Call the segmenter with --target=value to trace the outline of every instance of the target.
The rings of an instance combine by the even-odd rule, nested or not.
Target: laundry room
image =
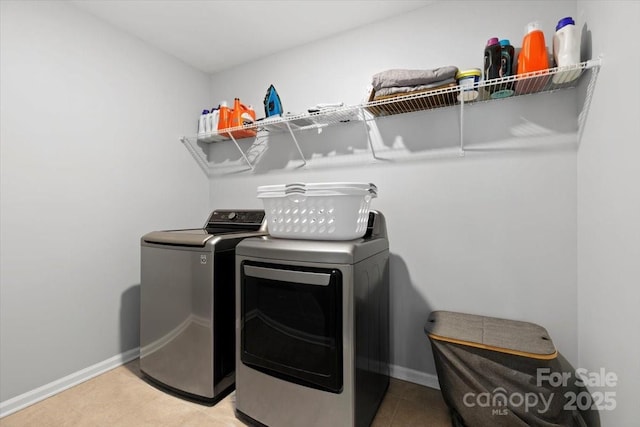
[[[590,391],[572,403],[597,409],[597,425],[631,427],[640,380],[640,344],[633,338],[640,323],[639,83],[629,73],[640,66],[632,48],[638,35],[639,2],[625,1],[0,1],[0,425],[540,425],[525,416],[523,424],[509,424],[509,415],[494,408],[495,424],[478,421],[479,402],[455,397],[463,382],[449,382],[446,345],[470,340],[475,327],[518,346],[530,334],[553,341],[485,360],[458,358],[454,364],[489,392],[505,386],[501,382],[482,384],[482,374],[514,376],[512,357],[548,350],[576,377],[579,372]],[[315,230],[288,239],[289,228],[278,229],[270,199],[282,195],[287,201],[319,194],[356,194],[366,200],[357,236],[318,237]],[[518,80],[515,68],[500,84],[487,85],[483,59],[496,37],[520,60],[534,21],[550,61],[541,74]],[[207,327],[205,365],[194,389],[185,370],[203,361],[187,350],[193,360],[179,355],[145,362],[158,345],[156,335],[170,335],[186,317],[180,304],[195,300],[191,320]],[[329,349],[311,362],[314,350],[305,345],[317,331],[282,308],[286,299],[327,302],[323,309],[330,321],[321,333]],[[427,73],[431,88],[392,96],[382,95],[377,80],[395,70]],[[580,60],[570,68],[575,76],[554,70],[554,36],[570,16]],[[274,360],[285,360],[278,337],[269,337],[263,326],[308,327],[295,347],[300,352],[282,363],[299,368],[276,369]],[[313,294],[274,294],[275,282],[315,284]],[[172,285],[197,276],[207,285],[177,293]],[[217,131],[225,110],[246,113]],[[545,356],[536,361],[532,381],[553,364]],[[210,284],[225,281],[232,286],[223,301]],[[371,362],[376,375],[362,377],[362,359]],[[166,287],[145,291],[145,281],[163,282]],[[191,269],[207,264],[210,276],[198,276]],[[251,306],[259,321],[272,312],[271,320],[251,325]],[[369,395],[356,392],[366,382]]]

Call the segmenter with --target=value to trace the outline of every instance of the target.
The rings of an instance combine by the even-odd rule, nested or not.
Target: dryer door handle
[[[324,286],[328,286],[330,282],[331,276],[330,274],[299,271],[279,269],[260,267],[248,265],[244,265],[244,274],[247,276],[269,280],[289,282],[293,283],[315,285]]]

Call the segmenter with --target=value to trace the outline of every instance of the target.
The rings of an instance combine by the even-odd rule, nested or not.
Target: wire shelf
[[[237,135],[250,131],[259,132],[263,131],[270,132],[283,132],[312,129],[317,128],[335,125],[341,123],[362,120],[361,110],[361,106],[358,105],[354,106],[347,106],[328,109],[312,113],[306,113],[291,115],[273,117],[259,120],[254,123],[235,127],[222,129],[217,131],[198,135],[196,139],[200,142],[209,143],[228,141],[232,139],[231,136],[237,139],[240,139],[247,136],[238,137]]]
[[[224,129],[195,137],[181,137],[182,142],[188,145],[189,151],[195,156],[197,150],[193,147],[198,143],[212,143],[232,140],[252,170],[253,166],[240,147],[236,139],[271,133],[289,132],[304,164],[307,164],[295,134],[299,131],[337,125],[348,122],[374,120],[382,117],[446,107],[455,107],[460,109],[460,152],[464,155],[464,141],[463,128],[464,106],[533,94],[549,92],[576,87],[588,70],[592,70],[583,107],[578,117],[578,142],[581,136],[602,59],[598,58],[571,66],[551,68],[546,70],[478,82],[472,86],[461,86],[454,83],[430,90],[380,97],[376,97],[373,89],[367,102],[357,105],[328,108],[317,112],[273,117],[262,119],[250,124]],[[369,144],[373,157],[377,159],[373,145],[369,137]],[[204,158],[196,159],[203,168]]]
[[[600,67],[600,60],[593,60],[569,66],[552,68],[546,70],[478,82],[472,86],[461,86],[454,84],[435,89],[405,94],[380,97],[375,97],[375,91],[372,91],[369,102],[365,103],[362,107],[371,113],[374,117],[378,117],[433,109],[493,100],[532,94],[548,92],[575,87],[578,83],[585,70]]]

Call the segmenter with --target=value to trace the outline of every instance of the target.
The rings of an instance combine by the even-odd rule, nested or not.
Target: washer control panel
[[[263,210],[214,210],[210,216],[207,223],[208,225],[219,224],[227,224],[231,223],[240,224],[261,224],[264,218],[265,214]]]

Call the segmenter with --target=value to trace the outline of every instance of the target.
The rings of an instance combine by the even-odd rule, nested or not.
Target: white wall
[[[208,213],[207,180],[177,137],[194,130],[197,111],[205,104],[210,78],[128,36],[64,2],[1,2],[1,211],[0,398],[3,402],[138,346],[139,240],[144,233],[156,229],[200,225]]]
[[[271,136],[265,145],[241,140],[244,150],[261,151],[255,173],[225,173],[228,164],[241,160],[232,144],[214,144],[209,156],[217,175],[211,179],[210,207],[261,206],[254,193],[257,185],[304,181],[372,181],[380,187],[379,197],[371,205],[386,215],[390,236],[391,263],[392,359],[396,376],[428,383],[436,372],[423,327],[430,310],[443,309],[532,321],[547,327],[558,349],[577,364],[576,247],[576,133],[577,96],[571,91],[547,97],[527,97],[471,107],[464,114],[469,119],[464,131],[475,147],[495,150],[468,152],[466,156],[429,156],[439,148],[452,148],[458,143],[458,112],[454,108],[379,120],[370,131],[382,138],[383,154],[396,158],[394,162],[371,161],[363,125],[357,124],[327,129],[319,136],[309,133],[298,134],[306,158],[315,157],[305,168],[293,168],[299,156],[287,136]],[[285,111],[300,112],[319,102],[343,101],[350,105],[361,102],[373,74],[389,68],[431,68],[452,64],[462,68],[481,67],[485,40],[494,36],[511,39],[519,47],[526,23],[534,18],[541,21],[549,41],[558,18],[575,15],[576,2],[483,2],[481,8],[474,2],[438,2],[423,9],[213,75],[213,102],[238,96],[246,103],[261,106],[266,88],[273,82],[281,97]]]
[[[578,0],[578,23],[583,32],[584,53],[604,54],[604,63],[598,81],[578,157],[578,296],[580,365],[592,372],[603,370],[617,374],[619,379],[616,387],[592,387],[592,392],[616,392],[616,410],[601,412],[603,426],[637,426],[638,391],[640,387],[640,343],[637,338],[640,327],[640,261],[640,165],[640,147],[638,143],[640,108],[638,97],[640,90],[638,79],[626,79],[627,71],[640,68],[639,54],[627,48],[639,37],[637,22],[640,15],[640,3],[624,1],[601,2]]]

